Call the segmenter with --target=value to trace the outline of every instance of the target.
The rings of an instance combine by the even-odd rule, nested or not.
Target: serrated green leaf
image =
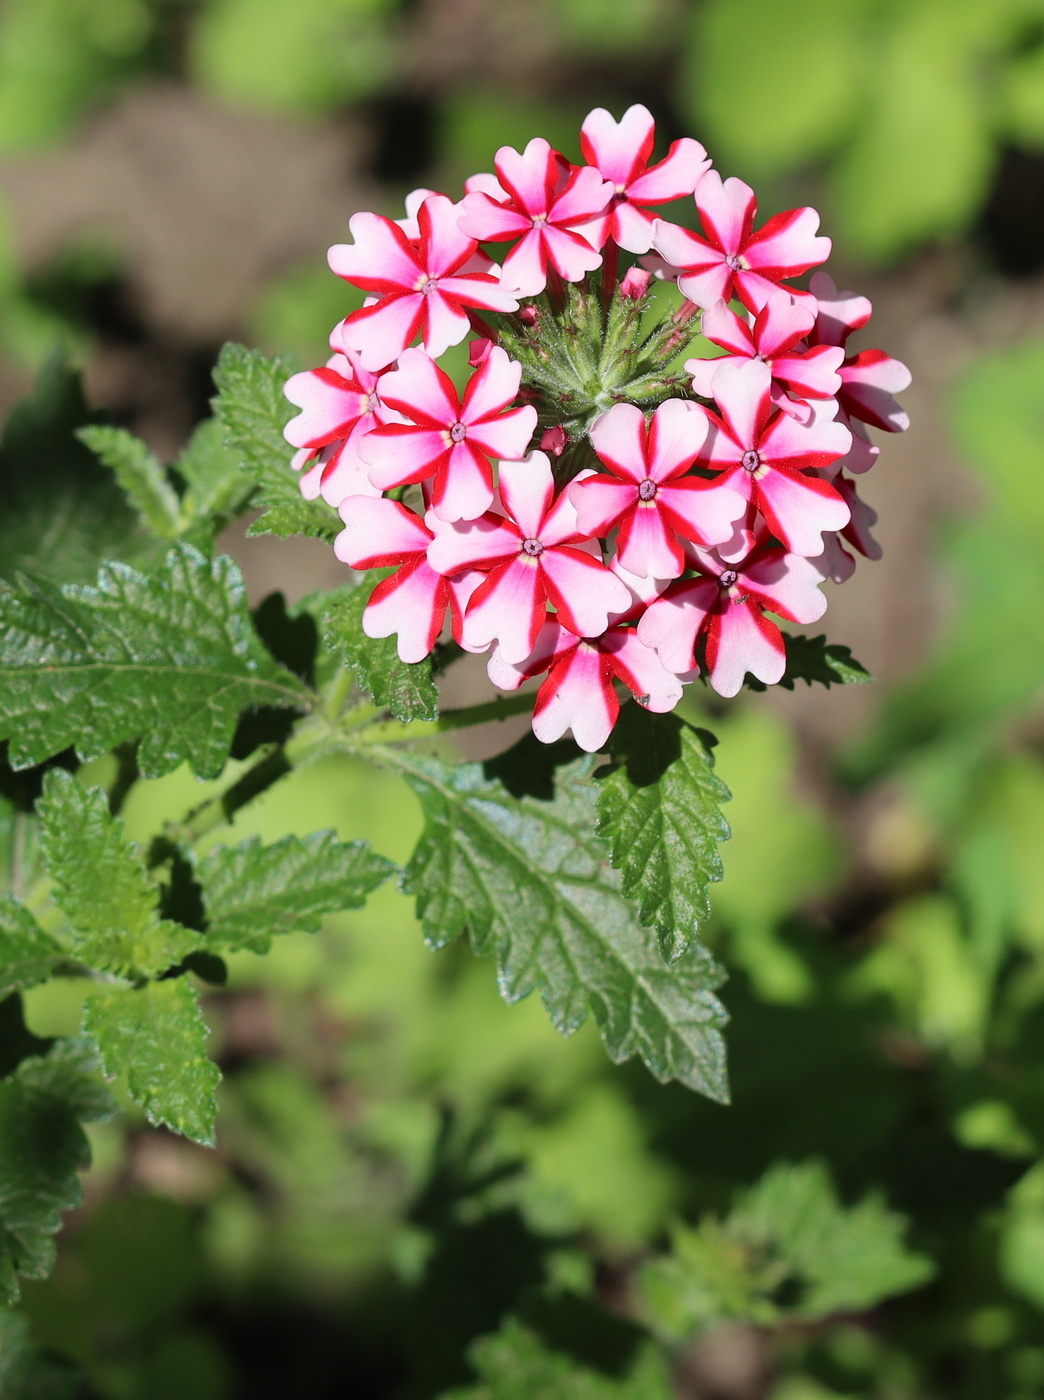
[[[214,534],[244,509],[254,489],[254,480],[243,469],[236,454],[225,445],[225,427],[219,418],[211,417],[197,426],[175,464],[175,469],[185,482],[185,492],[181,504],[186,529],[204,525]]]
[[[801,680],[810,686],[817,683],[828,688],[833,685],[861,684],[871,682],[874,678],[854,657],[847,646],[827,642],[825,635],[810,637],[800,634],[784,634],[786,653],[786,670],[779,684],[784,688],[793,690],[796,681]]]
[[[432,664],[430,658],[414,663],[403,662],[398,656],[395,637],[373,640],[362,631],[362,613],[381,574],[371,571],[360,576],[357,586],[340,590],[322,610],[320,624],[324,645],[340,656],[344,664],[353,670],[359,686],[371,695],[375,704],[387,707],[395,717],[405,722],[415,719],[436,720],[439,713],[438,691],[432,678]]]
[[[595,834],[597,787],[589,781],[590,758],[560,772],[552,800],[513,795],[499,778],[486,775],[478,763],[452,767],[436,759],[383,750],[383,761],[403,775],[421,800],[426,826],[405,874],[404,889],[415,896],[428,943],[439,948],[467,929],[477,953],[496,952],[500,993],[511,1003],[537,989],[556,1028],[565,1035],[577,1030],[593,1010],[610,1057],[618,1063],[638,1054],[659,1081],[674,1079],[721,1102],[727,1099],[724,1045],[719,1028],[727,1017],[714,992],[724,976],[704,948],[695,946],[669,969],[664,964],[652,932],[642,927],[620,892],[620,876],[609,867],[607,849]]]
[[[223,426],[226,443],[242,470],[250,475],[258,487],[252,503],[262,508],[262,515],[250,525],[250,535],[271,533],[282,537],[301,534],[332,540],[341,528],[338,514],[321,501],[306,501],[301,495],[298,477],[289,464],[293,452],[283,436],[283,428],[296,411],[283,394],[283,387],[297,366],[284,357],[267,358],[259,352],[231,343],[224,345],[213,375],[219,392],[212,404]]]
[[[468,1358],[481,1379],[477,1384],[444,1392],[439,1400],[669,1400],[675,1393],[665,1355],[650,1341],[636,1347],[622,1374],[597,1369],[593,1358],[582,1360],[564,1344],[556,1345],[516,1318],[509,1317],[497,1333],[478,1339],[469,1349]]]
[[[205,941],[199,933],[160,917],[158,909],[159,887],[149,878],[139,846],[125,838],[122,820],[109,814],[107,796],[101,788],[87,788],[62,769],[53,769],[46,775],[42,798],[38,806],[44,858],[53,881],[52,898],[68,919],[67,948],[71,956],[91,967],[130,977],[155,976],[176,964]]]
[[[79,1204],[82,1195],[77,1174],[90,1166],[89,1146],[80,1124],[109,1116],[116,1105],[94,1076],[99,1064],[95,1052],[81,1041],[61,1040],[44,1056],[27,1059],[0,1086],[0,1301],[8,1305],[18,1299],[18,1277],[45,1278],[54,1262],[53,1236],[61,1226],[61,1213]]]
[[[908,1251],[902,1239],[907,1223],[872,1195],[851,1208],[839,1203],[827,1169],[816,1161],[800,1164],[776,1163],[740,1201],[724,1222],[708,1216],[696,1228],[681,1226],[674,1233],[672,1253],[645,1266],[640,1280],[647,1314],[659,1333],[679,1341],[702,1329],[729,1320],[769,1326],[789,1317],[812,1321],[839,1313],[862,1312],[886,1298],[923,1284],[935,1272],[931,1260]]]
[[[169,541],[179,534],[181,514],[180,502],[170,483],[165,469],[143,441],[124,429],[105,425],[95,425],[79,429],[77,435],[111,471],[133,509],[137,512],[142,524],[160,539]]]
[[[61,582],[88,582],[106,558],[148,564],[157,557],[157,545],[142,531],[111,475],[76,437],[76,430],[96,418],[86,406],[79,377],[57,353],[45,365],[30,396],[12,409],[0,441],[0,574],[10,578],[20,569]]]
[[[187,760],[200,777],[215,777],[222,769],[240,712],[258,705],[306,709],[310,692],[268,656],[253,631],[240,572],[227,556],[210,561],[189,545],[172,548],[162,570],[148,577],[118,563],[101,568],[96,587],[67,586],[61,590],[41,581],[24,579],[13,585],[0,584],[0,737],[11,736],[10,757],[13,767],[31,766],[73,745],[84,761],[99,756],[123,741],[141,738],[137,761],[144,777],[160,776]]]
[[[696,938],[700,924],[709,917],[708,884],[722,879],[723,869],[717,845],[731,834],[718,805],[729,799],[729,791],[714,773],[712,756],[704,735],[674,715],[657,715],[629,703],[623,710],[609,742],[614,767],[602,781],[598,804],[598,831],[608,840],[613,865],[621,871],[623,895],[639,898],[639,919],[656,928],[663,957],[672,961],[681,956]]]
[[[214,1095],[221,1073],[205,1052],[209,1032],[201,1014],[197,994],[184,976],[147,983],[140,989],[123,988],[97,994],[86,1002],[83,1028],[98,1043],[107,1076],[125,1075],[131,1097],[142,1106],[150,1122],[164,1125],[196,1142],[213,1146],[216,1106]]]
[[[365,841],[342,843],[331,830],[300,838],[292,835],[265,847],[256,837],[235,848],[218,847],[201,859],[195,875],[202,888],[208,924],[205,941],[213,949],[247,948],[260,954],[268,950],[272,936],[296,931],[317,932],[323,915],[362,906],[369,894],[387,881],[396,870],[395,864],[373,853]]]
[[[63,957],[63,950],[50,935],[44,932],[28,909],[12,895],[4,894],[0,896],[0,998],[47,980],[55,963]]]

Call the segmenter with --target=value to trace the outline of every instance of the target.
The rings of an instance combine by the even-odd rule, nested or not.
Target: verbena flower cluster
[[[877,559],[873,512],[858,496],[854,479],[878,457],[865,425],[895,433],[909,423],[893,396],[910,382],[906,366],[876,349],[847,354],[847,339],[870,319],[871,305],[816,271],[805,291],[791,281],[823,263],[832,247],[811,207],[780,213],[757,228],[755,193],[738,178],[721,179],[697,141],[683,137],[653,166],[654,122],[646,108],[633,105],[618,122],[603,108],[589,113],[580,132],[585,165],[575,166],[541,139],[496,153],[495,173],[470,177],[462,201],[422,189],[411,195],[401,221],[361,212],[349,221],[354,242],[330,249],[331,270],[367,294],[364,306],[334,328],[327,365],[290,378],[285,393],[301,411],[286,427],[304,495],[337,507],[345,525],[333,548],[354,569],[392,568],[374,590],[362,618],[367,636],[396,636],[400,658],[416,663],[433,649],[446,622],[463,650],[490,653],[488,675],[504,691],[540,675],[532,728],[547,743],[570,731],[585,750],[602,748],[619,714],[618,682],[653,712],[669,711],[701,670],[719,695],[735,696],[748,673],[769,685],[785,674],[785,643],[772,615],[800,624],[814,623],[827,608],[821,584],[850,577],[857,553]],[[659,205],[694,197],[699,232],[655,216]],[[438,362],[471,335],[463,394]],[[676,279],[683,300],[656,321],[654,277]],[[511,244],[499,266],[482,245]],[[621,251],[639,260],[623,270]]]

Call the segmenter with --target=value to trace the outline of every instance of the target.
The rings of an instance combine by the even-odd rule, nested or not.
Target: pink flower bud
[[[644,269],[637,267],[631,267],[626,273],[621,281],[619,290],[622,297],[638,301],[645,296],[647,292],[652,279],[652,274]]]
[[[562,426],[554,426],[545,431],[540,442],[540,449],[550,453],[556,457],[560,457],[568,444],[568,436]]]
[[[494,343],[487,338],[478,338],[469,342],[469,349],[468,362],[470,367],[477,368],[485,362]]]

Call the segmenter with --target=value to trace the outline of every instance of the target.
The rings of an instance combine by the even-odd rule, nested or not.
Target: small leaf
[[[217,533],[245,508],[255,488],[254,480],[243,468],[237,454],[225,445],[225,426],[216,416],[199,423],[175,464],[175,469],[184,481],[186,489],[181,504],[187,530],[204,525],[211,534]]]
[[[339,590],[321,613],[321,632],[325,646],[339,655],[345,665],[353,669],[359,686],[371,695],[376,706],[386,706],[395,717],[405,722],[415,719],[436,720],[439,714],[438,692],[432,677],[432,664],[430,658],[414,663],[406,663],[399,658],[394,637],[375,640],[366,636],[362,629],[362,614],[380,575],[372,571],[362,575],[354,587]]]
[[[786,652],[786,671],[778,684],[787,690],[794,690],[796,681],[803,680],[807,685],[820,684],[824,686],[870,683],[874,678],[854,657],[846,645],[828,643],[825,635],[810,637],[805,635],[783,633]],[[748,674],[744,683],[749,690],[763,691],[768,687]]]
[[[78,1205],[82,1197],[78,1175],[90,1165],[90,1149],[80,1123],[110,1116],[116,1105],[94,1077],[99,1061],[91,1048],[76,1040],[59,1040],[46,1055],[24,1060],[10,1077],[0,1084],[0,1221],[0,1302],[8,1305],[18,1300],[18,1275],[37,1279],[46,1277],[55,1262],[53,1236],[61,1226],[61,1213]]]
[[[196,1142],[213,1146],[216,1109],[214,1094],[221,1073],[205,1052],[209,1032],[201,1013],[197,995],[184,976],[150,983],[139,989],[122,988],[98,994],[87,1000],[83,1029],[97,1041],[108,1077],[125,1074],[130,1095],[143,1107],[150,1122],[166,1126]]]
[[[224,345],[213,375],[220,394],[213,401],[215,412],[224,427],[225,441],[241,469],[256,482],[258,489],[252,503],[263,507],[263,513],[250,527],[249,534],[306,535],[332,540],[341,529],[337,513],[320,501],[306,501],[301,495],[298,477],[290,465],[293,450],[283,436],[283,428],[297,410],[284,398],[283,387],[296,366],[283,357],[267,358],[260,353],[232,343]]]
[[[713,992],[724,976],[705,949],[696,945],[670,968],[665,966],[653,934],[641,927],[620,890],[620,876],[609,867],[607,849],[594,833],[598,789],[588,780],[593,759],[585,759],[559,772],[552,801],[512,794],[498,777],[490,777],[478,763],[451,766],[433,758],[383,750],[383,761],[402,775],[420,798],[426,825],[405,873],[404,888],[415,895],[427,942],[438,948],[468,929],[476,953],[496,953],[499,989],[509,1003],[538,990],[555,1027],[565,1035],[577,1030],[593,1010],[610,1057],[618,1063],[638,1054],[659,1081],[674,1079],[721,1102],[727,1099],[724,1044],[719,1029],[727,1016]]]
[[[60,590],[39,580],[22,579],[17,585],[0,584],[0,737],[11,736],[10,761],[16,769],[38,763],[73,744],[83,761],[97,757],[124,741],[141,738],[138,763],[144,777],[158,777],[187,760],[200,777],[215,777],[222,769],[240,712],[258,705],[306,709],[310,692],[268,656],[253,631],[240,572],[227,556],[209,561],[189,545],[172,548],[161,572],[147,577],[120,563],[103,566],[96,587],[67,586]]]
[[[272,936],[296,931],[317,932],[323,915],[362,906],[370,893],[388,880],[396,868],[393,863],[372,853],[366,841],[339,843],[334,833],[326,830],[302,839],[292,835],[266,847],[256,837],[235,848],[217,847],[199,862],[195,875],[203,889],[208,925],[205,939],[210,947],[218,949],[247,948],[259,953],[267,951]]]
[[[4,998],[14,991],[22,990],[47,980],[55,963],[63,957],[63,950],[50,935],[44,932],[28,909],[9,893],[0,896],[0,998]]]
[[[639,898],[639,917],[657,930],[663,955],[671,961],[682,955],[695,939],[700,924],[709,917],[708,884],[722,879],[722,862],[716,846],[731,834],[719,806],[731,796],[713,770],[713,760],[704,735],[673,715],[656,715],[629,703],[623,710],[609,742],[614,766],[603,780],[598,801],[598,830],[609,842],[612,862],[622,873],[622,893]]]
[[[929,1258],[907,1251],[902,1238],[907,1223],[872,1195],[853,1207],[840,1205],[824,1164],[814,1161],[801,1164],[776,1163],[740,1201],[724,1222],[708,1216],[696,1227],[677,1227],[670,1254],[645,1266],[640,1279],[648,1316],[661,1334],[678,1342],[703,1329],[730,1320],[769,1326],[789,1317],[810,1321],[867,1310],[886,1298],[923,1284],[935,1270]]]
[[[179,500],[169,481],[166,470],[141,439],[121,428],[98,425],[81,428],[76,434],[113,473],[132,507],[136,510],[143,525],[160,539],[173,539],[179,534],[181,513]]]
[[[675,1393],[666,1356],[651,1340],[626,1323],[607,1314],[594,1325],[568,1328],[569,1313],[596,1312],[595,1307],[569,1297],[547,1301],[567,1318],[554,1317],[549,1335],[515,1317],[507,1317],[497,1333],[477,1339],[468,1350],[468,1358],[481,1380],[477,1384],[443,1393],[439,1400],[669,1400]]]
[[[62,769],[53,769],[45,777],[43,797],[38,807],[45,861],[54,883],[52,898],[69,920],[68,953],[88,966],[130,977],[154,976],[176,964],[204,943],[201,934],[158,916],[159,887],[148,877],[139,847],[125,838],[122,821],[109,813],[106,795],[101,788],[87,788]]]

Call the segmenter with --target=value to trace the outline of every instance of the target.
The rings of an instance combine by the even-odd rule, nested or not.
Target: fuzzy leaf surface
[[[283,356],[269,357],[231,342],[222,349],[213,377],[219,392],[212,405],[223,426],[224,440],[242,470],[252,478],[258,487],[252,503],[262,508],[262,515],[250,525],[250,535],[273,534],[283,537],[304,534],[332,541],[341,528],[338,515],[322,501],[306,501],[301,495],[298,476],[290,465],[293,450],[283,436],[283,427],[297,411],[283,395],[283,386],[298,366]]]
[[[159,887],[149,878],[139,846],[125,838],[122,820],[110,815],[106,795],[101,788],[87,788],[61,768],[48,772],[38,810],[45,863],[54,882],[52,898],[69,921],[68,953],[88,966],[132,977],[155,976],[179,962],[190,952],[203,946],[202,935],[158,915]]]
[[[340,842],[331,830],[304,837],[289,836],[266,847],[256,837],[235,848],[217,847],[199,862],[195,875],[202,888],[208,923],[206,944],[216,950],[246,948],[259,953],[267,952],[272,936],[296,931],[317,932],[323,915],[362,906],[370,893],[387,881],[396,870],[395,864],[373,853],[365,841]]]
[[[55,963],[63,957],[63,949],[49,934],[42,930],[30,911],[12,895],[3,893],[0,897],[0,998],[47,980]]]
[[[477,953],[496,953],[499,989],[509,1003],[538,990],[555,1028],[565,1035],[577,1030],[593,1010],[610,1058],[619,1063],[637,1054],[659,1081],[674,1079],[721,1102],[727,1099],[724,1043],[719,1029],[727,1017],[714,992],[724,976],[705,949],[697,945],[670,967],[665,966],[653,933],[640,925],[596,832],[597,789],[588,778],[593,760],[584,759],[559,772],[552,798],[515,794],[477,763],[450,766],[434,758],[387,752],[387,765],[399,772],[420,797],[426,827],[405,872],[404,888],[415,895],[427,942],[439,948],[467,929]]]
[[[221,1073],[205,1052],[209,1032],[201,1014],[198,997],[185,976],[147,983],[139,989],[121,988],[93,995],[85,1007],[84,1030],[97,1041],[107,1076],[125,1075],[132,1098],[143,1107],[150,1122],[168,1127],[197,1142],[213,1146],[216,1105],[214,1095]]]
[[[708,738],[676,716],[652,714],[631,703],[625,707],[609,741],[614,768],[603,779],[598,800],[598,831],[608,841],[613,865],[621,871],[623,894],[638,899],[640,921],[656,928],[663,956],[673,961],[689,947],[709,914],[708,885],[723,878],[722,862],[717,846],[731,834],[719,806],[729,799],[730,793],[715,773]]]
[[[370,694],[375,704],[386,707],[397,718],[405,722],[415,719],[436,720],[439,714],[438,692],[432,677],[432,664],[430,658],[414,663],[403,662],[398,656],[395,638],[371,639],[362,631],[362,615],[373,589],[382,575],[372,571],[362,575],[355,587],[340,591],[323,610],[321,624],[325,645],[341,657],[342,661],[354,671],[358,685]]]
[[[10,759],[15,768],[36,764],[72,745],[84,761],[98,756],[123,741],[141,738],[138,762],[144,777],[160,776],[187,760],[200,777],[215,777],[222,769],[240,712],[259,705],[306,709],[309,691],[269,657],[253,631],[240,572],[227,556],[210,561],[189,545],[172,548],[162,569],[149,577],[119,563],[102,567],[95,587],[67,586],[61,589],[38,579],[0,585],[0,737],[11,736]]]
[[[54,1263],[54,1236],[61,1224],[61,1213],[79,1204],[82,1196],[78,1174],[90,1165],[90,1150],[80,1123],[108,1117],[116,1107],[110,1095],[96,1080],[97,1056],[81,1041],[59,1040],[46,1055],[24,1060],[12,1075],[0,1083],[0,1304],[9,1305],[19,1296],[18,1276],[44,1278]]]

